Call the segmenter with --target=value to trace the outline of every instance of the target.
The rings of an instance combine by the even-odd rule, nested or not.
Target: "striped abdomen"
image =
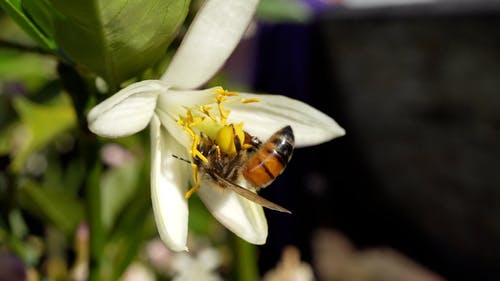
[[[265,187],[271,183],[284,170],[292,155],[294,147],[294,137],[293,132],[290,126],[286,126],[275,133],[247,160],[242,168],[242,174],[246,180],[254,186],[257,190]]]

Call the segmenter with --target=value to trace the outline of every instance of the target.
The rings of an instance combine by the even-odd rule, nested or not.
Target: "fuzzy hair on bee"
[[[288,125],[276,132],[267,140],[263,143],[257,138],[244,131],[243,143],[233,130],[235,154],[226,153],[219,147],[216,141],[203,134],[200,135],[200,141],[197,148],[206,159],[205,161],[195,156],[193,159],[194,164],[197,165],[205,180],[209,180],[215,182],[218,187],[231,190],[239,195],[264,207],[277,211],[291,213],[290,211],[258,195],[256,191],[267,186],[273,182],[275,178],[281,174],[290,160],[294,149],[294,137],[292,128]],[[235,183],[245,181],[247,188]]]

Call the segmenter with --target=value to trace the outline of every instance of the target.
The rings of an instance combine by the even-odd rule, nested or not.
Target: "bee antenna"
[[[183,161],[187,163],[192,164],[192,163],[191,161],[176,155],[172,154],[171,156],[175,158]]]

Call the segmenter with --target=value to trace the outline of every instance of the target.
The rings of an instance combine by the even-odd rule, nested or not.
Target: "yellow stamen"
[[[193,174],[193,179],[195,184],[198,184],[198,166],[196,164],[192,163],[191,166],[192,166]]]
[[[225,96],[238,96],[238,94],[239,93],[235,92],[228,91],[220,87],[219,86],[216,90],[216,92],[218,95]]]
[[[241,102],[245,104],[249,103],[260,102],[260,99],[258,98],[250,98],[246,99],[242,99]]]
[[[220,122],[221,124],[226,125],[227,119],[228,116],[230,112],[229,110],[225,110],[222,105],[227,99],[225,96],[219,95],[216,98],[217,107],[219,112]]]
[[[187,122],[189,127],[195,126],[203,121],[203,117],[200,117],[194,118],[191,111],[189,109],[187,113],[186,120]]]
[[[246,104],[247,103],[259,102],[260,98],[243,98],[233,99],[230,97],[239,96],[238,92],[227,91],[221,87],[215,88],[215,98],[212,103],[199,105],[191,108],[186,108],[186,114],[178,117],[177,124],[183,128],[189,135],[192,141],[192,144],[189,152],[192,158],[208,163],[209,161],[205,155],[198,149],[202,136],[200,130],[212,138],[215,143],[217,157],[223,157],[223,153],[232,155],[236,153],[236,140],[240,144],[242,149],[248,149],[254,147],[250,144],[244,144],[245,137],[243,129],[243,123],[236,125],[232,124],[228,125],[228,118],[231,111],[224,107],[224,103],[239,102]],[[193,163],[192,169],[194,184],[185,194],[186,199],[190,198],[200,187],[198,180],[198,166]],[[207,117],[215,124],[203,123]]]
[[[230,110],[224,110],[221,103],[219,103],[218,106],[219,113],[220,117],[220,121],[222,125],[226,125],[227,123],[227,117],[229,116],[230,112]]]
[[[221,104],[227,101],[227,98],[225,96],[219,95],[215,98],[215,100],[217,104]]]
[[[184,197],[186,198],[184,199],[189,199],[195,191],[196,192],[199,188],[200,190],[200,184],[196,184],[186,192]]]
[[[189,126],[185,125],[184,128],[185,131],[188,132],[188,133],[191,137],[192,138],[194,139],[196,135],[195,134],[194,132]]]
[[[200,107],[199,105],[199,110],[211,119],[212,121],[217,122],[217,119],[215,115],[211,112],[212,106],[208,105],[201,105]]]
[[[193,133],[193,143],[191,149],[191,153],[192,157],[197,157],[204,162],[208,163],[208,159],[198,150],[199,140],[200,142],[199,136]]]

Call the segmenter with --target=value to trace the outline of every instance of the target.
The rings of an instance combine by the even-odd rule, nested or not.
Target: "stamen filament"
[[[211,106],[207,105],[201,105],[199,108],[199,110],[211,119],[212,121],[217,122],[217,119],[215,115],[211,112],[209,111],[213,108]]]
[[[230,112],[229,110],[224,110],[222,106],[222,103],[218,103],[218,108],[220,116],[220,121],[222,125],[226,125],[227,123],[227,118]]]
[[[191,150],[192,157],[196,157],[200,158],[203,162],[208,162],[208,160],[198,149],[199,141],[200,139],[198,135],[194,134],[194,131],[192,136],[193,138],[193,142]],[[191,132],[193,131],[190,128]]]
[[[192,163],[193,177],[194,183],[197,184],[198,182],[198,166],[196,164]]]
[[[195,192],[200,189],[200,185],[198,182],[196,185],[189,189],[186,193],[184,197],[186,198],[184,199],[189,199],[192,195]]]

